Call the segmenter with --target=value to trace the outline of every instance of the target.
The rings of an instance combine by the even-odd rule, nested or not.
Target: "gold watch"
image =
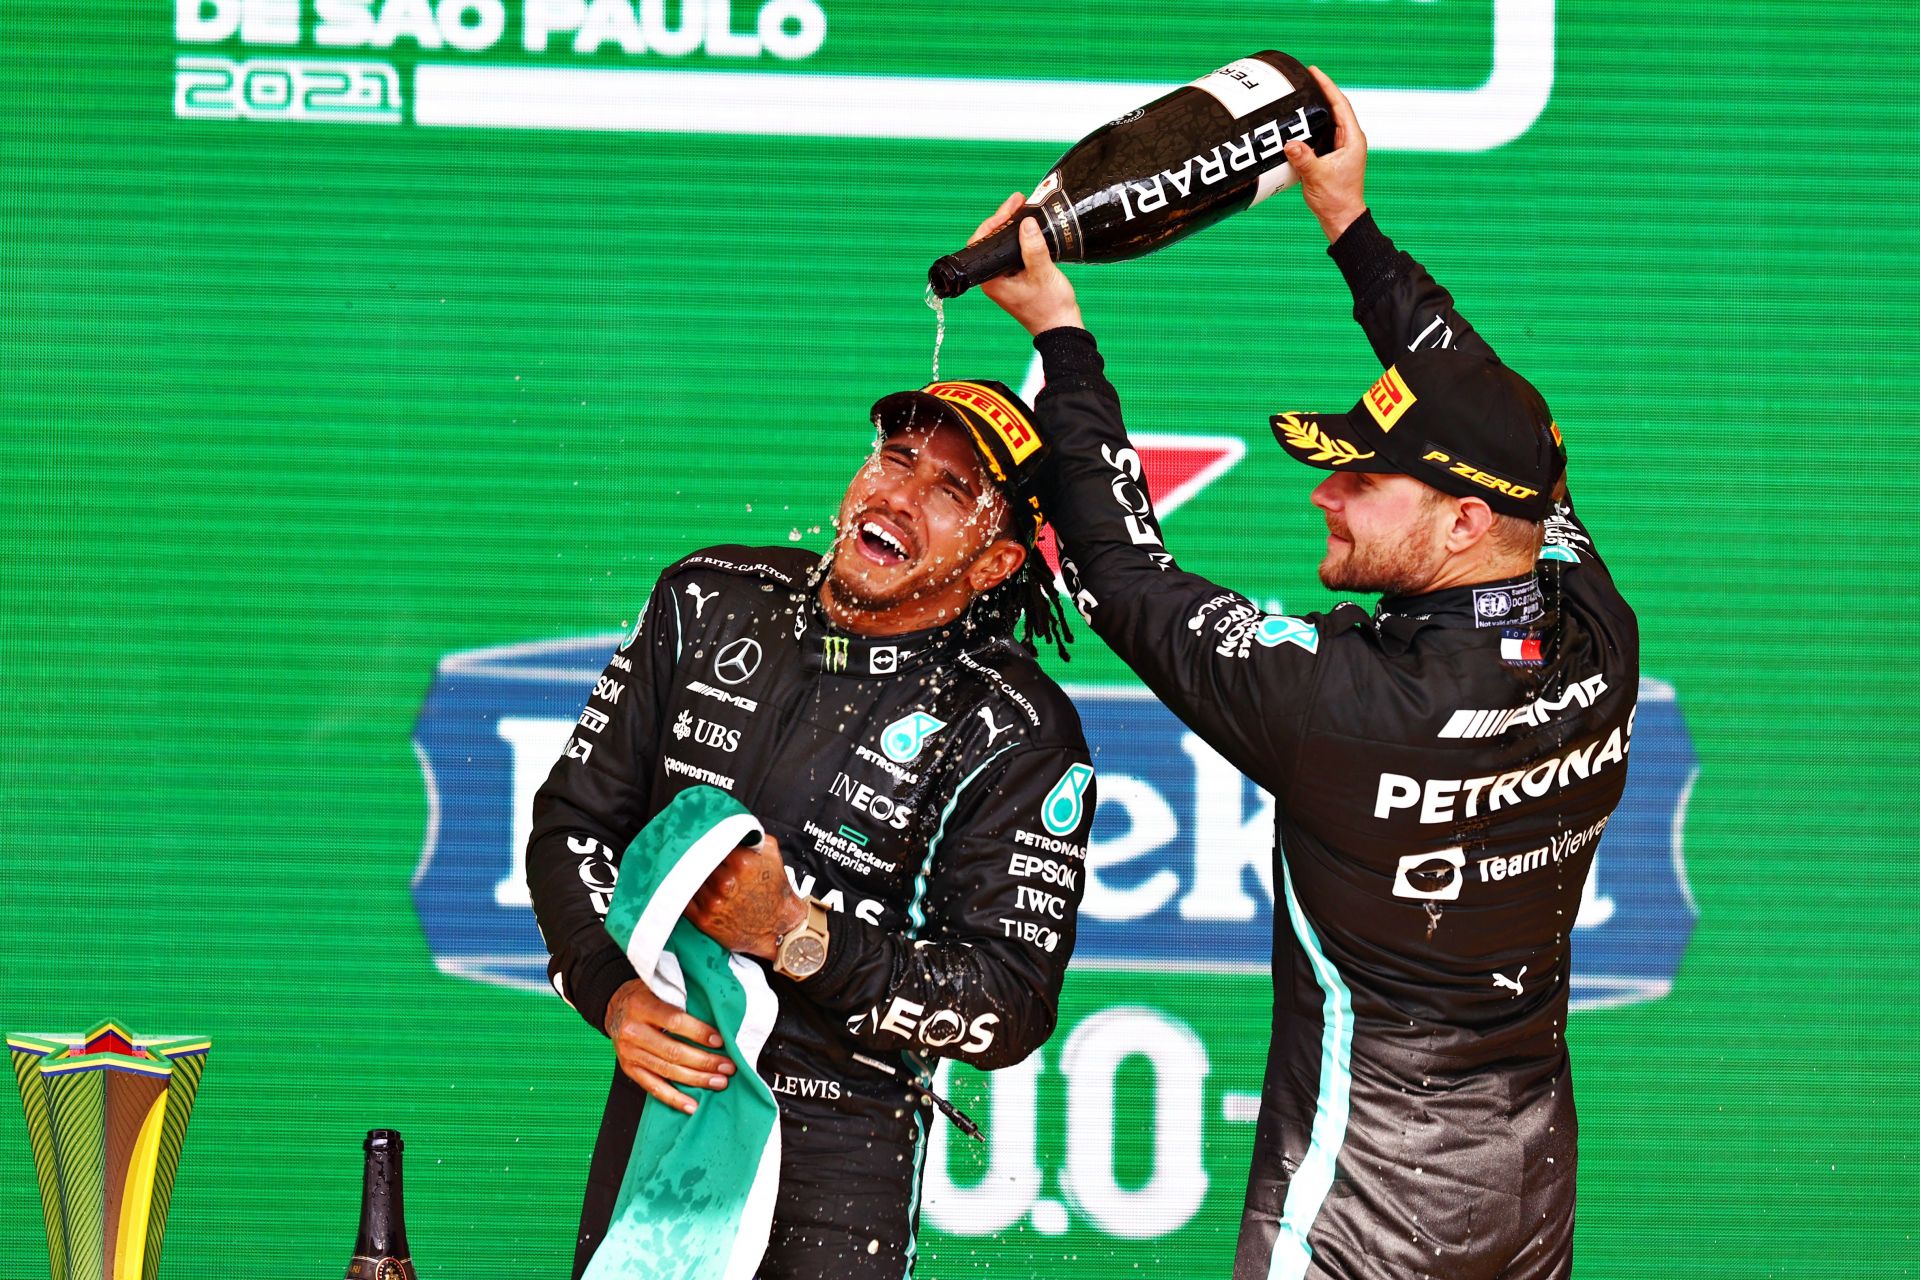
[[[828,909],[816,899],[807,898],[807,916],[802,924],[776,939],[776,957],[774,968],[776,972],[794,980],[802,980],[817,972],[824,966],[828,952]]]

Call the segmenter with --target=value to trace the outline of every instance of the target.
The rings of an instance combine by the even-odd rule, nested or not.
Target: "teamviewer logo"
[[[1464,850],[1449,849],[1402,856],[1397,867],[1392,891],[1395,896],[1417,900],[1438,901],[1452,901],[1458,899],[1464,877]]]

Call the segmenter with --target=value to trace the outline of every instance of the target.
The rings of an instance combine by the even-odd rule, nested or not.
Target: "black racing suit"
[[[719,547],[689,556],[663,573],[634,631],[604,671],[562,757],[537,795],[526,864],[556,989],[602,1034],[610,997],[635,973],[602,925],[622,851],[679,790],[699,782],[729,791],[777,838],[796,890],[830,907],[828,962],[802,983],[769,973],[781,1010],[758,1066],[781,1106],[783,1156],[773,1235],[761,1277],[899,1277],[911,1271],[930,1107],[910,1085],[944,1055],[986,1070],[1021,1062],[1050,1036],[1074,935],[1084,853],[1095,801],[1087,746],[1073,704],[1041,670],[989,596],[947,628],[876,640],[850,636],[827,625],[813,594],[817,557],[796,549]],[[575,1269],[579,1275],[606,1232],[646,1094],[616,1070],[589,1177]]]
[[[1066,576],[1088,621],[1184,722],[1277,799],[1272,1035],[1234,1276],[1239,1280],[1302,1276],[1494,1278],[1565,1276],[1570,1270],[1577,1134],[1566,1047],[1570,936],[1600,833],[1621,795],[1638,686],[1638,626],[1568,503],[1557,506],[1535,574],[1382,602],[1373,615],[1353,602],[1301,618],[1266,616],[1246,598],[1178,568],[1165,551],[1122,426],[1120,405],[1089,334],[1064,328],[1039,335],[1048,386],[1036,406],[1056,465],[1046,504],[1071,562]],[[1383,364],[1422,346],[1488,350],[1437,283],[1364,217],[1331,250],[1356,296],[1355,313]]]

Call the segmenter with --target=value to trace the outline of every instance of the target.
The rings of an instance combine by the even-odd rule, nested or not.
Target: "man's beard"
[[[909,603],[916,599],[940,592],[965,573],[968,564],[954,565],[948,573],[922,572],[906,582],[884,589],[872,588],[855,567],[857,552],[843,541],[837,545],[825,579],[825,589],[833,603],[850,612],[879,614]]]
[[[1444,549],[1423,544],[1410,537],[1393,543],[1375,543],[1365,547],[1349,540],[1344,557],[1334,563],[1322,562],[1318,573],[1322,584],[1330,590],[1387,595],[1413,595],[1422,593],[1435,577],[1445,558]]]

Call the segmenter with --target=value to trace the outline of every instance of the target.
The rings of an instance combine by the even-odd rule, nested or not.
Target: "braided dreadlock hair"
[[[1066,609],[1043,557],[1030,548],[1028,559],[1015,577],[1020,595],[1018,603],[1022,630],[1020,640],[1032,644],[1036,635],[1043,642],[1051,644],[1063,663],[1072,660],[1068,647],[1075,638],[1066,618]]]

